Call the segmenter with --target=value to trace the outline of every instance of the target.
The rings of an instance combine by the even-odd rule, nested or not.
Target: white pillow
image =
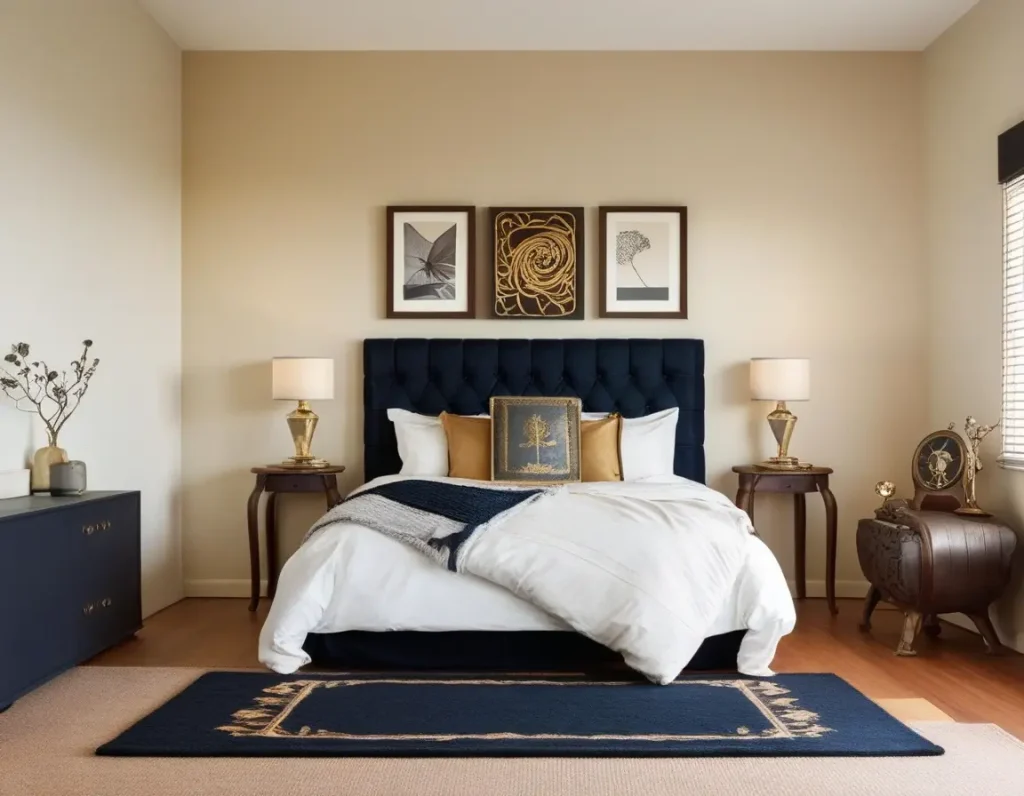
[[[401,475],[429,477],[443,477],[449,474],[448,448],[446,436],[439,416],[423,415],[399,408],[388,408],[387,413],[388,419],[392,421],[395,427],[398,451],[402,462]],[[475,417],[485,417],[488,415],[475,415]]]
[[[624,418],[621,445],[621,456],[624,481],[632,481],[651,476],[674,475],[674,465],[676,434],[679,412],[679,408],[672,408],[641,417]],[[608,413],[582,413],[582,420],[596,420],[607,417]]]
[[[432,417],[397,408],[389,408],[386,415],[394,424],[399,455],[402,461],[401,475],[442,477],[448,475],[448,450],[445,434],[439,417]]]

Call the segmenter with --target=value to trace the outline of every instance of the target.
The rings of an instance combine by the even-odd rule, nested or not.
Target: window
[[[1024,470],[1024,175],[1004,184],[1005,219],[1004,223],[1003,368],[1003,398],[1002,423],[1003,451],[999,462],[1005,467]]]

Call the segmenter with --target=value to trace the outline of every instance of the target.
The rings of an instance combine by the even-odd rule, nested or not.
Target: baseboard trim
[[[871,585],[865,581],[845,580],[837,580],[835,586],[836,597],[842,599],[864,599]],[[816,598],[826,598],[826,586],[824,580],[807,580],[806,585],[806,591],[807,597]],[[791,594],[796,597],[795,581],[789,579],[788,583]]]
[[[251,581],[247,579],[205,579],[201,580],[186,580],[184,584],[185,597],[243,598],[251,597]],[[260,580],[260,596],[266,596],[267,590],[267,580]]]

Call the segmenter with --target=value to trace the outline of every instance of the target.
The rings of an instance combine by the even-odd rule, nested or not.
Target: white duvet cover
[[[276,672],[291,673],[310,661],[302,647],[306,634],[359,630],[576,630],[622,653],[627,663],[658,683],[675,678],[706,637],[746,628],[736,665],[743,674],[768,677],[778,640],[793,629],[796,617],[788,588],[775,557],[751,531],[746,515],[721,494],[686,479],[669,477],[629,483],[589,483],[568,485],[546,499],[527,505],[474,534],[461,553],[460,567],[481,576],[449,572],[414,549],[376,531],[348,522],[335,522],[314,535],[285,563],[276,596],[260,637],[259,660]],[[390,475],[364,485],[363,490],[404,477]]]

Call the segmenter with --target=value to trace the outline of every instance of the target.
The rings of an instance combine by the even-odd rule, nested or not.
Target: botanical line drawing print
[[[633,261],[636,255],[652,247],[649,238],[637,230],[625,230],[619,232],[616,237],[616,260],[619,266],[628,265],[633,271],[644,287],[648,287],[647,282],[642,278]]]

